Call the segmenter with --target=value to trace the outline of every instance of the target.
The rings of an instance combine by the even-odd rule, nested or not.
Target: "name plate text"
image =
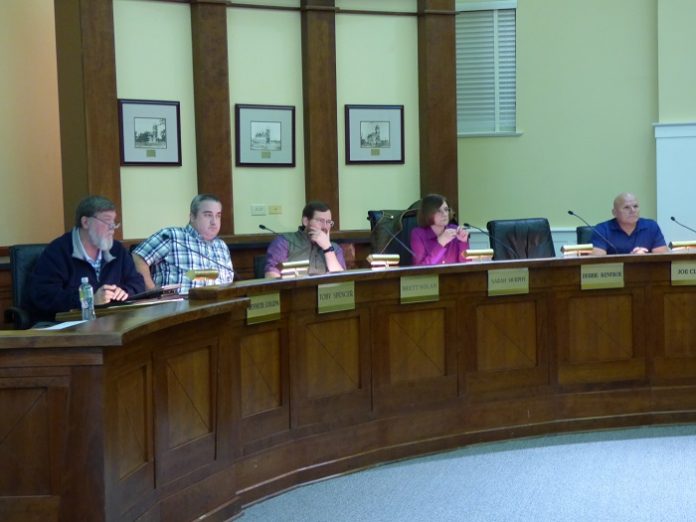
[[[603,263],[603,264],[581,265],[581,289],[584,290],[618,288],[624,288],[624,267],[623,263]]]
[[[529,294],[529,272],[528,268],[518,268],[516,269],[494,269],[488,271],[488,295],[493,296],[508,295]]]
[[[402,304],[423,302],[439,301],[439,278],[437,274],[432,275],[408,276],[402,276],[400,279],[400,301]]]
[[[696,285],[696,262],[692,261],[673,261],[671,264],[671,284],[674,286],[681,286]]]
[[[328,313],[355,309],[355,298],[354,281],[347,281],[349,282],[326,284],[317,285],[318,313]]]
[[[263,294],[250,297],[250,303],[246,313],[247,320],[247,324],[256,324],[270,321],[279,320],[281,312],[280,295],[277,291],[276,293]]]

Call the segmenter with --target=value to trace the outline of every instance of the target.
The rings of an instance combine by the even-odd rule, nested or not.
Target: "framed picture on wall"
[[[345,105],[345,155],[347,164],[403,164],[405,155],[404,146],[404,105]]]
[[[118,99],[118,105],[119,125],[121,141],[120,146],[120,160],[122,166],[181,166],[180,107],[177,101],[165,101]]]
[[[245,167],[295,167],[295,106],[254,105],[235,104],[235,128],[236,132],[235,153],[235,165]]]

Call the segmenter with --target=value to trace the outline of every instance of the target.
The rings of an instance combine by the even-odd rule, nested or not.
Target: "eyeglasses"
[[[449,208],[446,208],[442,209],[437,209],[437,212],[444,215],[451,215],[455,213],[454,209]]]
[[[333,227],[335,223],[333,220],[328,220],[321,218],[311,218],[310,221],[314,221],[324,226],[331,227]]]
[[[107,226],[110,231],[112,231],[117,229],[122,225],[119,223],[111,223],[99,218],[95,216],[89,216],[92,218],[102,223]]]

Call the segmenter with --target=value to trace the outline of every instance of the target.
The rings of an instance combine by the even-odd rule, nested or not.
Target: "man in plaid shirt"
[[[143,275],[147,289],[174,284],[181,285],[179,292],[186,295],[192,287],[224,284],[233,282],[234,273],[229,249],[225,243],[217,237],[221,224],[222,205],[219,199],[209,194],[198,194],[191,202],[189,224],[185,227],[168,227],[160,230],[139,245],[132,253],[136,269]],[[219,272],[216,279],[189,279],[185,273],[191,271],[212,270]]]

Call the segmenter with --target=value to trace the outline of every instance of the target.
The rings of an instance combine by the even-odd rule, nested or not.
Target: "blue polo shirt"
[[[653,220],[649,219],[639,218],[634,231],[629,235],[624,232],[619,225],[616,219],[612,219],[598,224],[593,232],[592,239],[593,246],[604,250],[609,254],[629,254],[637,247],[643,247],[651,251],[655,248],[665,246],[666,243],[658,224]],[[608,244],[607,238],[611,244]]]

